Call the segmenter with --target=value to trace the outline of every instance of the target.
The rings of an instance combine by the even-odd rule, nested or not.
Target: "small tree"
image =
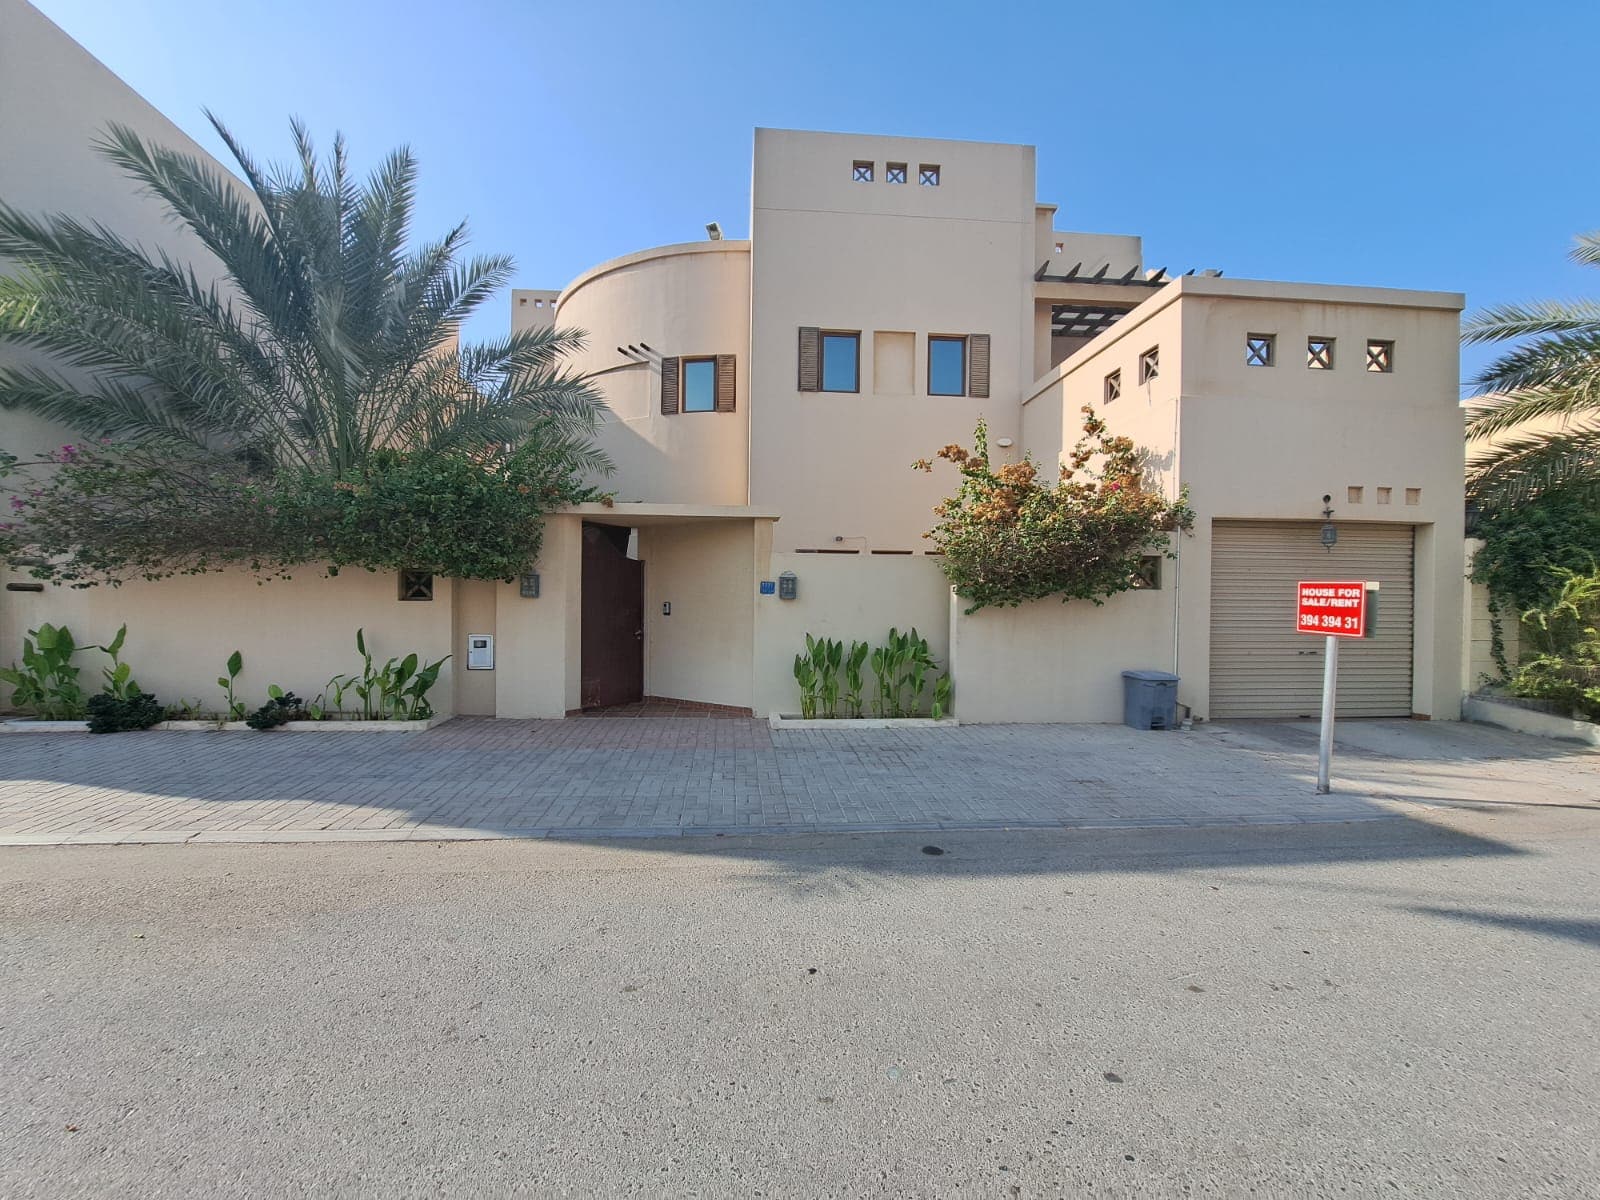
[[[71,427],[75,443],[27,463],[0,450],[0,488],[10,492],[0,531],[0,557],[27,561],[37,577],[81,586],[247,565],[270,574],[299,563],[421,569],[458,577],[510,578],[537,556],[543,514],[564,503],[600,497],[582,479],[611,468],[592,440],[603,408],[595,386],[563,363],[583,343],[580,332],[545,328],[476,343],[459,343],[463,323],[511,277],[506,256],[467,257],[464,224],[427,243],[412,238],[418,168],[409,150],[396,150],[363,182],[354,177],[342,137],[320,160],[305,126],[293,124],[294,164],[263,168],[212,118],[244,181],[243,185],[196,157],[149,144],[129,128],[113,124],[96,147],[202,245],[186,263],[68,214],[32,216],[0,203],[0,352],[25,351],[0,362],[0,407],[23,409]]]
[[[1082,435],[1053,483],[1040,482],[1038,466],[1030,459],[994,468],[989,461],[986,423],[978,422],[972,451],[951,443],[936,456],[957,466],[963,479],[955,494],[934,508],[939,523],[926,535],[942,553],[942,569],[972,613],[989,606],[1016,606],[1025,601],[1055,596],[1102,603],[1105,597],[1138,586],[1143,556],[1169,552],[1169,532],[1193,527],[1186,489],[1171,502],[1146,481],[1142,455],[1129,438],[1111,436],[1104,421],[1085,405]],[[914,469],[932,471],[932,462],[920,459]]]

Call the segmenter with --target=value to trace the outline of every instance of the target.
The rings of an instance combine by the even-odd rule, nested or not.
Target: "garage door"
[[[1381,584],[1376,637],[1344,640],[1340,652],[1337,715],[1354,717],[1409,716],[1412,711],[1413,527],[1406,525],[1340,523],[1338,541],[1330,552],[1319,544],[1320,523],[1220,521],[1213,523],[1211,642],[1211,716],[1216,717],[1315,717],[1320,710],[1324,639],[1294,631],[1296,582],[1319,579],[1378,580]]]

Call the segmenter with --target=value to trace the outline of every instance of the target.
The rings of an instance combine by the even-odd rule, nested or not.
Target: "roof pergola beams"
[[[1083,338],[1095,336],[1109,328],[1129,312],[1130,308],[1111,305],[1080,303],[1067,303],[1052,305],[1052,336]]]
[[[1078,261],[1065,275],[1053,275],[1049,273],[1050,260],[1045,260],[1034,274],[1034,281],[1041,283],[1060,283],[1103,284],[1129,286],[1159,287],[1168,282],[1165,267],[1146,277],[1139,277],[1138,266],[1131,267],[1120,277],[1107,278],[1109,271],[1109,262],[1092,274],[1082,273],[1083,263]]]

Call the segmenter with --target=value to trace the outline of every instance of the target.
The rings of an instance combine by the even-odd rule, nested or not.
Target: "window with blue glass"
[[[859,392],[859,332],[823,332],[821,339],[821,390],[831,392]]]
[[[683,363],[683,390],[682,411],[686,413],[715,411],[716,374],[716,362],[714,358],[685,359]]]
[[[966,360],[967,341],[965,337],[930,336],[928,340],[928,391],[930,395],[961,396],[966,394],[967,377]]]

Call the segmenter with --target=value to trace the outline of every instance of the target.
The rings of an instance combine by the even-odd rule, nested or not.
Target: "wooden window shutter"
[[[969,395],[973,397],[986,398],[990,396],[990,334],[971,334],[968,339],[969,359]]]
[[[661,414],[666,415],[674,415],[680,412],[680,399],[681,377],[679,356],[663,357],[661,365]]]
[[[735,411],[736,399],[736,356],[729,354],[716,355],[715,378],[715,411],[721,413],[730,413]]]
[[[798,390],[814,392],[821,390],[821,330],[816,327],[800,327],[799,332],[799,357]]]

